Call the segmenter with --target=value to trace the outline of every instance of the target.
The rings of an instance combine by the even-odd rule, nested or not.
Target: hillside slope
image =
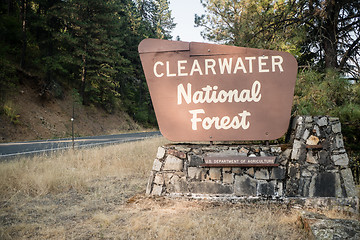
[[[29,140],[58,138],[65,137],[70,137],[72,132],[72,126],[71,121],[73,109],[73,104],[71,92],[65,93],[63,100],[52,98],[45,100],[39,96],[39,90],[35,87],[33,83],[29,82],[18,86],[15,93],[8,97],[0,114],[0,142],[9,142]],[[108,114],[102,109],[92,106],[84,106],[80,104],[75,104],[75,113],[74,128],[75,136],[85,136],[111,134],[132,131],[140,131],[144,130],[126,113],[118,111],[114,114]]]

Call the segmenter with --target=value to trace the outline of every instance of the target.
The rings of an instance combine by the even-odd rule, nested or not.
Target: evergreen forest
[[[39,95],[44,98],[62,98],[65,91],[71,89],[79,102],[85,105],[92,104],[103,108],[109,113],[113,113],[119,106],[137,121],[145,125],[157,125],[137,50],[138,44],[145,38],[156,38],[167,39],[171,38],[170,32],[175,27],[169,6],[168,0],[146,0],[141,1],[121,0],[1,0],[0,11],[0,75],[1,103],[5,99],[7,94],[17,86],[19,80],[16,76],[20,73],[35,78],[40,86]]]

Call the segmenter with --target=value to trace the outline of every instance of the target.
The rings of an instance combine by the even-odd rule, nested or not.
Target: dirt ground
[[[0,114],[0,142],[9,142],[31,140],[60,138],[71,136],[72,132],[71,120],[73,112],[73,100],[70,92],[64,95],[64,99],[59,99],[53,98],[45,101],[38,94],[39,90],[30,86],[30,84],[20,84],[16,92],[4,104],[11,109],[12,115],[16,116],[17,121],[11,121],[11,118],[5,114]],[[80,104],[74,104],[75,111],[74,130],[75,136],[87,136],[113,134],[132,131],[139,131],[144,130],[125,113],[119,111],[114,114],[108,114],[103,109],[92,106],[84,106]]]

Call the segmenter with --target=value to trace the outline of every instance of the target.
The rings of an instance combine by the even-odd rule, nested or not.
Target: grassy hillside
[[[145,129],[134,121],[130,116],[119,108],[111,115],[102,108],[93,105],[87,106],[77,103],[71,90],[66,88],[61,97],[45,96],[41,94],[41,84],[36,80],[26,77],[21,80],[18,85],[13,87],[11,91],[7,92],[6,96],[0,109],[0,142],[5,142],[29,140],[58,138],[71,136],[72,132],[72,125],[71,120],[73,113],[73,106],[75,115],[74,124],[74,128],[75,136],[84,136],[110,134],[132,131],[141,131]]]

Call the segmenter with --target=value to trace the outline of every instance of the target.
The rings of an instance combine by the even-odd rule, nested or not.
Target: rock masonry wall
[[[286,197],[334,197],[341,198],[356,197],[356,190],[351,171],[348,167],[349,160],[344,147],[339,119],[325,116],[320,117],[300,116],[294,119],[290,144],[280,145],[253,145],[231,144],[226,145],[220,144],[213,145],[199,144],[175,144],[159,147],[148,182],[146,193],[150,195],[168,195],[177,194],[189,196],[199,194],[204,194],[216,196],[239,197],[281,198]],[[280,166],[272,167],[200,167],[204,162],[204,155],[218,153],[222,155],[259,156],[276,156],[276,162]]]
[[[343,138],[341,131],[341,124],[338,118],[326,117],[314,117],[306,116],[295,119],[295,124],[292,141],[292,152],[287,167],[287,171],[288,175],[286,181],[286,196],[323,197],[355,197],[357,194],[351,170],[348,167],[349,160],[344,147]]]

